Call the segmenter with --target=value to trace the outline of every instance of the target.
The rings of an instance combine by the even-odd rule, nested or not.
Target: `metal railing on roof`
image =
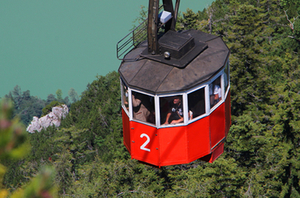
[[[124,57],[130,50],[138,45],[147,39],[147,32],[148,18],[146,18],[141,24],[134,29],[128,34],[118,42],[116,47],[117,49],[117,57],[119,60],[123,60]],[[164,5],[160,5],[159,10],[160,11],[162,10],[163,6]]]
[[[123,60],[124,57],[127,53],[129,51],[133,48],[135,47],[143,41],[145,41],[147,38],[147,27],[148,19],[145,19],[141,24],[134,29],[117,43],[117,57],[119,60]]]

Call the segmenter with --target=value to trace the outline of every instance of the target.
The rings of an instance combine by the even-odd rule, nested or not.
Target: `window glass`
[[[204,88],[202,88],[200,89],[188,94],[188,106],[189,110],[188,112],[189,120],[196,118],[201,115],[205,114],[205,101],[204,92],[205,94]]]
[[[176,96],[164,97],[160,97],[160,113],[161,123],[162,125],[167,124],[174,124],[183,123],[184,119],[183,118],[183,107],[182,98],[181,94]]]
[[[155,124],[154,97],[143,94],[138,92],[132,91],[132,104],[133,118],[140,121],[147,122],[153,124]]]
[[[122,82],[121,86],[122,92],[122,105],[125,110],[127,110],[127,113],[129,109],[128,102],[128,87]]]
[[[213,108],[220,100],[221,102],[222,97],[221,84],[220,82],[221,76],[219,77],[209,85],[210,102],[210,107]]]
[[[224,89],[225,90],[224,92],[225,94],[228,87],[229,83],[229,81],[228,83],[229,77],[229,66],[228,61],[227,63],[224,70],[224,86],[225,84]]]

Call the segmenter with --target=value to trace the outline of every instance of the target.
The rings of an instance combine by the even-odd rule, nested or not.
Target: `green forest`
[[[3,102],[0,113],[0,198],[5,197],[283,197],[300,197],[300,59],[300,0],[215,0],[211,5],[202,11],[195,12],[188,10],[179,14],[176,30],[195,29],[220,36],[230,49],[230,76],[232,124],[225,143],[224,153],[212,164],[197,160],[189,164],[170,166],[158,168],[142,164],[132,159],[123,144],[119,73],[113,72],[96,78],[79,97],[73,91],[71,101],[67,98],[63,99],[60,91],[44,100],[30,96],[30,91],[22,92],[18,86],[4,98],[10,98],[12,104]],[[24,128],[34,116],[41,116],[44,108],[54,101],[67,103],[71,110],[59,128],[51,127],[38,133],[28,134]]]

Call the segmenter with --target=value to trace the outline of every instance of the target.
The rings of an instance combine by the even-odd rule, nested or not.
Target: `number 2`
[[[144,133],[140,135],[140,138],[146,137],[147,139],[140,147],[141,150],[144,150],[150,152],[150,149],[146,148],[145,148],[150,141],[150,137],[146,134]]]

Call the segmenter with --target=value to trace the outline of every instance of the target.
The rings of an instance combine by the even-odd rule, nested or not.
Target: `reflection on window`
[[[140,93],[133,91],[132,92],[132,102],[133,118],[136,119],[140,121],[147,122],[153,124],[155,124],[154,97],[150,96]]]
[[[184,120],[183,115],[183,111],[182,96],[180,95],[176,95],[178,96],[165,97],[161,97],[160,100],[160,108],[161,124],[175,124],[182,123]]]
[[[203,115],[205,112],[205,101],[204,92],[204,88],[203,88],[188,94],[188,104],[189,112],[188,110],[189,116],[189,120],[194,119],[192,118],[196,118],[199,116]]]
[[[218,77],[216,80],[209,85],[210,102],[210,107],[212,108],[220,101],[221,101],[222,94],[220,81],[221,77]]]
[[[128,87],[122,83],[121,87],[122,85],[122,103],[123,109],[124,107],[127,111],[129,110],[128,101]]]

